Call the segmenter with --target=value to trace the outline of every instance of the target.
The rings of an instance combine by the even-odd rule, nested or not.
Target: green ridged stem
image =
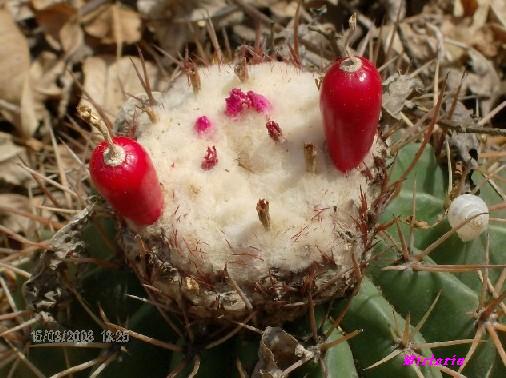
[[[342,322],[342,328],[348,333],[358,329],[363,329],[362,333],[349,340],[352,352],[357,362],[357,366],[360,376],[373,378],[394,377],[418,377],[413,366],[404,366],[404,352],[385,363],[367,370],[363,369],[386,357],[396,348],[396,342],[391,334],[396,328],[401,334],[405,323],[402,318],[386,300],[379,291],[369,279],[364,278],[358,293],[353,299],[350,307]],[[425,377],[441,377],[441,373],[434,367],[418,366]],[[411,328],[413,335],[412,340],[419,342],[425,342],[422,336]],[[333,316],[337,316],[345,304],[341,303],[331,311]],[[428,349],[423,349],[421,354],[426,357],[430,357],[433,353]]]

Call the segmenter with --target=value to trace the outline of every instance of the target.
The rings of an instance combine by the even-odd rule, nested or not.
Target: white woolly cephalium
[[[357,227],[357,220],[366,219],[358,212],[362,192],[369,207],[379,194],[381,170],[375,166],[381,159],[382,143],[376,142],[360,168],[343,175],[335,169],[327,154],[319,104],[319,92],[315,83],[316,75],[299,69],[289,64],[277,62],[247,66],[248,76],[241,81],[234,72],[234,66],[224,64],[199,68],[200,90],[194,91],[185,76],[177,79],[167,93],[159,96],[159,105],[153,108],[158,122],[141,122],[136,129],[137,140],[150,154],[165,192],[165,212],[156,223],[140,232],[145,248],[155,251],[158,261],[167,273],[163,277],[141,276],[143,280],[165,292],[170,297],[182,295],[191,303],[189,311],[204,316],[218,312],[241,314],[246,310],[248,300],[256,307],[258,303],[304,300],[303,277],[310,271],[317,287],[335,278],[326,295],[341,294],[353,283],[353,259],[360,262],[364,256],[364,242],[368,226]],[[128,257],[133,259],[140,254],[138,242],[129,237],[130,230],[126,229],[123,238]],[[223,274],[234,284],[223,283]],[[237,295],[237,286],[242,289],[241,295]],[[126,123],[120,119],[116,125]]]

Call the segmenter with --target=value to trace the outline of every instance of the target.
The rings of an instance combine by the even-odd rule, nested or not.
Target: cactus
[[[86,371],[93,376],[270,377],[440,377],[444,376],[499,377],[506,375],[506,355],[503,345],[506,267],[503,249],[506,237],[503,200],[484,172],[466,173],[457,184],[454,170],[447,171],[434,129],[440,115],[444,90],[426,120],[427,127],[421,141],[405,144],[397,134],[389,136],[387,148],[382,134],[377,137],[361,168],[342,174],[337,172],[326,154],[318,105],[317,75],[285,62],[265,62],[246,66],[242,60],[237,66],[226,64],[199,68],[187,60],[181,65],[188,76],[177,79],[166,94],[148,93],[125,103],[115,123],[115,133],[134,137],[149,153],[165,191],[165,209],[159,220],[145,228],[120,217],[97,195],[90,206],[52,236],[51,248],[39,255],[25,284],[12,288],[12,302],[34,314],[24,341],[42,334],[63,335],[69,330],[89,330],[93,336],[83,343],[42,344],[23,351],[27,358],[1,367],[0,374],[27,377]],[[462,192],[474,190],[489,207],[490,225],[483,233],[463,242],[457,231],[473,218],[451,228],[446,215],[450,202]],[[16,353],[23,342],[6,336],[17,332],[16,325],[0,333]],[[384,114],[380,129],[386,134],[390,117]],[[134,113],[140,108],[144,112],[134,124]],[[261,248],[248,248],[256,242]]]

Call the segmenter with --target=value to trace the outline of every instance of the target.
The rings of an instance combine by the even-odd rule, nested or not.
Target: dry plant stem
[[[4,226],[0,224],[0,233],[6,234],[9,237],[21,243],[36,246],[43,249],[47,249],[49,248],[49,244],[44,242],[35,242],[25,238]]]
[[[404,236],[401,231],[398,220],[398,218],[396,218],[396,222],[395,222],[397,230],[398,235],[401,242],[401,251],[404,261],[409,261],[410,259],[409,251],[408,250]]]
[[[438,116],[441,107],[442,101],[446,86],[446,80],[439,96],[437,102],[432,111],[432,119],[425,133],[424,138],[421,143],[419,148],[416,153],[411,163],[398,180],[390,185],[391,187],[395,185],[400,185],[406,178],[413,169],[421,156],[424,150],[430,139],[431,134],[434,129]]]
[[[447,117],[450,121],[452,119],[458,100],[465,76],[466,76],[466,72],[467,71],[463,70],[459,83],[459,84],[453,98],[452,103],[448,112]]]
[[[240,378],[248,378],[248,374],[247,373],[242,365],[242,364],[239,358],[236,358],[236,368]]]
[[[460,133],[475,133],[492,135],[493,136],[506,137],[506,129],[493,128],[473,126],[464,126],[456,122],[450,120],[446,118],[441,118],[436,120],[440,127],[445,128],[456,131]],[[414,111],[414,115],[419,116],[423,116],[429,114],[424,111],[419,109]]]
[[[188,378],[194,378],[197,374],[199,370],[201,361],[199,355],[196,355],[194,358],[194,365],[192,371],[188,376]]]
[[[27,357],[7,339],[5,339],[5,341],[16,354],[19,360],[21,360],[31,371],[33,373],[39,378],[45,378],[45,375],[40,372],[40,370],[33,365]]]
[[[214,49],[216,53],[217,62],[220,64],[223,63],[223,56],[220,44],[219,43],[218,38],[211,19],[209,17],[206,21],[206,25],[209,36]]]
[[[428,246],[426,249],[413,257],[418,261],[420,261],[429,254],[445,241],[458,230],[471,221],[479,216],[486,214],[487,213],[478,213],[467,219],[459,224],[454,228],[453,228],[447,232]]]
[[[95,370],[90,374],[90,378],[95,378],[99,377],[102,372],[110,363],[114,361],[114,359],[118,357],[119,353],[119,351],[110,354],[101,364],[97,366]]]
[[[459,339],[461,340],[456,340],[440,342],[420,343],[415,344],[416,349],[431,348],[435,348],[447,346],[452,346],[457,345],[468,344],[472,343],[474,339]]]
[[[74,76],[72,72],[69,72],[77,86],[78,86],[86,100],[89,101],[96,110],[100,116],[106,127],[109,133],[111,133],[113,129],[113,124],[109,117],[107,115],[104,110],[87,92],[76,77]]]
[[[30,172],[30,174],[40,188],[44,194],[55,207],[60,208],[61,208],[61,206],[51,193],[48,190],[44,183],[38,176],[33,173]]]
[[[399,354],[403,352],[403,350],[401,349],[396,349],[380,360],[365,368],[364,369],[364,370],[368,370],[375,367],[379,366],[384,363],[385,363],[399,355]]]
[[[353,57],[353,54],[349,45],[355,32],[357,24],[357,15],[358,14],[354,13],[350,16],[349,21],[349,29],[346,40],[345,45],[345,51],[348,57],[351,58]]]
[[[496,115],[503,109],[506,107],[506,100],[502,102],[493,109],[476,124],[479,126],[483,126],[486,124]]]
[[[361,282],[359,281],[354,288],[353,291],[350,296],[344,307],[340,312],[336,318],[332,321],[332,324],[328,331],[325,334],[325,339],[328,339],[333,331],[338,328],[341,322],[350,308],[352,303],[351,299],[355,297],[357,294],[360,288],[360,284]]]
[[[67,279],[65,276],[62,281],[64,282],[66,287],[72,292],[78,301],[88,314],[95,322],[100,328],[105,329],[106,329],[105,325],[104,324],[94,313],[85,302],[83,298],[81,296]]]
[[[30,326],[38,322],[39,322],[40,318],[39,316],[36,316],[24,322],[7,330],[0,333],[0,337],[4,337],[9,334],[25,328]]]
[[[26,315],[31,314],[31,311],[27,310],[19,310],[21,311],[17,311],[10,313],[8,313],[0,315],[0,321],[8,320],[16,317]]]
[[[110,329],[117,330],[128,333],[132,337],[143,342],[169,350],[176,352],[181,352],[184,350],[180,346],[170,343],[155,339],[136,332],[110,322],[106,320],[105,325]]]
[[[167,376],[167,378],[175,378],[179,376],[180,372],[184,369],[185,369],[188,364],[188,363],[187,359],[183,359],[183,360],[179,362],[179,363]]]
[[[69,188],[64,186],[57,182],[43,175],[37,171],[29,167],[23,163],[19,163],[19,166],[27,171],[33,175],[34,175],[47,182],[59,189],[70,194],[72,196],[77,198],[79,196],[74,191]]]
[[[228,279],[231,283],[234,288],[238,293],[241,298],[244,302],[246,306],[249,310],[253,310],[253,307],[251,303],[243,291],[237,283],[228,272],[227,270],[226,272]]]
[[[487,282],[489,281],[488,276],[489,278],[488,269],[486,269],[480,273],[482,273],[482,284],[480,296],[479,300],[479,304],[480,308],[482,307],[486,299],[487,293]],[[489,264],[489,260],[490,238],[490,234],[487,230],[486,246],[485,247],[484,254],[485,264]]]
[[[506,353],[504,349],[497,333],[493,326],[489,323],[488,322],[484,324],[492,340],[501,358],[503,364],[506,365]]]
[[[283,27],[275,22],[251,5],[242,0],[232,0],[232,2],[242,9],[247,14],[254,19],[268,26],[272,26],[275,32],[279,32],[283,30]]]
[[[325,351],[333,347],[338,345],[343,342],[345,342],[350,339],[363,332],[363,330],[359,329],[361,330],[355,330],[333,341],[322,344],[319,346],[321,351]]]
[[[318,333],[315,314],[315,304],[314,304],[312,292],[314,284],[314,280],[311,280],[313,281],[309,284],[308,291],[308,306],[309,316],[310,326],[312,334],[313,339],[316,343],[318,340]]]
[[[464,369],[471,357],[474,353],[482,337],[485,332],[485,328],[484,328],[483,324],[480,324],[477,330],[474,338],[470,348],[467,353],[465,357],[464,363],[462,364],[458,370],[458,373],[461,373],[463,369]]]
[[[104,357],[100,356],[96,358],[86,362],[76,365],[51,376],[49,377],[52,378],[59,378],[74,374],[75,373],[85,370],[91,367],[96,365],[97,363],[101,363],[104,359]]]
[[[62,228],[64,226],[60,223],[45,217],[40,216],[27,212],[13,208],[0,205],[0,213],[2,212],[8,214],[15,214],[29,219],[38,223],[58,229]]]
[[[506,264],[476,264],[454,265],[434,265],[424,264],[417,262],[410,262],[412,263],[401,265],[397,265],[387,266],[381,269],[387,271],[403,271],[409,269],[416,271],[446,272],[462,272],[481,271],[485,269],[489,269],[502,268],[506,267]]]
[[[220,345],[228,340],[240,331],[243,327],[241,324],[235,328],[230,332],[224,336],[206,345],[205,348],[206,350],[211,349],[219,345]],[[255,316],[256,316],[256,312],[253,312],[242,322],[246,324]]]
[[[293,21],[294,25],[294,35],[293,50],[293,54],[296,65],[300,67],[301,64],[299,50],[299,35],[298,31],[300,19],[300,9],[302,4],[302,0],[298,0],[297,2],[297,6]]]
[[[421,329],[425,323],[435,307],[435,306],[439,300],[440,296],[441,296],[442,290],[440,290],[434,300],[431,304],[429,308],[422,317],[414,329],[415,333],[418,333]]]
[[[49,132],[53,149],[60,178],[60,180],[63,186],[69,187],[69,185],[65,171],[57,144],[54,134],[53,128],[48,116],[44,118],[44,123]],[[67,205],[70,208],[72,208],[72,200],[69,194],[66,191],[64,194]]]

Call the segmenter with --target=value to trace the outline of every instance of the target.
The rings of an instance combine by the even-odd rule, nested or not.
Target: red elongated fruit
[[[380,74],[372,63],[363,57],[344,57],[338,59],[326,73],[321,86],[320,105],[329,153],[336,168],[342,172],[346,172],[357,167],[361,163],[371,147],[376,133],[381,107],[381,97],[382,91]]]
[[[89,165],[89,169],[92,180],[97,190],[111,205],[117,213],[140,226],[144,226],[154,223],[162,213],[164,203],[162,189],[158,179],[156,171],[149,156],[142,146],[133,139],[125,137],[112,138],[113,146],[105,141],[99,144],[93,151]]]

